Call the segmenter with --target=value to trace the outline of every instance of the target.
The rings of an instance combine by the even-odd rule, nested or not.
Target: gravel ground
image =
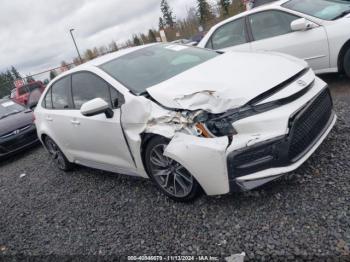
[[[328,75],[323,78],[331,83],[332,91],[339,120],[329,137],[309,161],[291,175],[251,192],[218,197],[202,197],[190,204],[175,203],[160,194],[148,180],[116,175],[109,173],[81,167],[68,174],[59,171],[49,164],[46,152],[39,147],[0,164],[0,255],[0,260],[7,255],[95,255],[215,255],[224,258],[236,253],[247,252],[246,260],[291,260],[300,259],[321,260],[339,258],[343,261],[349,259],[350,237],[350,102],[350,81],[335,75]]]

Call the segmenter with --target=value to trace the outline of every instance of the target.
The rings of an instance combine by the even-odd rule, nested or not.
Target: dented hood
[[[305,68],[307,64],[301,60],[280,54],[240,52],[228,52],[197,66],[161,83],[147,89],[148,93],[158,102],[164,106],[170,108],[193,110],[205,110],[212,113],[222,113],[228,110],[242,106],[252,99],[274,87],[295,75]]]

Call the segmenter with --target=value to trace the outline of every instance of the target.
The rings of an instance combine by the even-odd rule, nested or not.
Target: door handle
[[[71,123],[74,125],[80,125],[80,122],[77,120],[71,120]]]
[[[53,120],[54,119],[49,116],[47,116],[46,119],[47,121],[52,122]]]

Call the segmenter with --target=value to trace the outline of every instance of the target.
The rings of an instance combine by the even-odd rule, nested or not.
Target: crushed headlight
[[[237,133],[229,119],[221,118],[217,118],[213,115],[206,112],[202,111],[195,116],[194,121],[199,134],[205,137],[213,137],[232,136],[236,134],[238,134]]]

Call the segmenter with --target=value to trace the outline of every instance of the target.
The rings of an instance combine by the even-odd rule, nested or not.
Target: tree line
[[[21,75],[13,65],[10,69],[8,69],[4,72],[0,73],[0,98],[1,98],[6,95],[9,95],[11,90],[14,88],[14,81],[18,79],[21,79],[22,77]]]

